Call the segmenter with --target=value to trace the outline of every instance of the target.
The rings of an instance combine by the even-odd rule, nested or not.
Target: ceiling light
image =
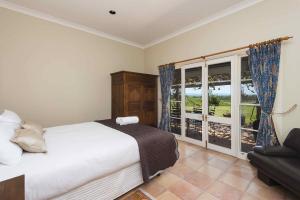
[[[112,10],[111,10],[108,12],[112,15],[115,15],[116,13],[116,11]]]

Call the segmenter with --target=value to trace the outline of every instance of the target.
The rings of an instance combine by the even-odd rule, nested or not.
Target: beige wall
[[[0,110],[5,108],[13,110],[20,114],[23,119],[36,121],[41,123],[45,126],[49,126],[102,119],[110,117],[111,102],[110,73],[121,70],[126,70],[144,72],[144,53],[142,49],[126,45],[83,32],[79,31],[5,9],[0,8]]]
[[[299,23],[300,15],[300,0],[265,0],[263,2],[234,14],[181,35],[149,48],[145,49],[145,71],[149,73],[158,73],[157,66],[165,63],[194,57],[206,54],[238,47],[251,43],[288,35],[294,36],[294,39],[283,43],[279,85],[275,111],[281,111],[287,109],[291,105],[296,103],[300,105],[300,94],[299,90],[300,82],[300,55],[299,51],[300,45],[300,27]],[[283,140],[290,129],[294,127],[300,127],[300,107],[291,114],[276,118],[276,124],[281,142]]]
[[[300,85],[299,70],[300,56],[299,52],[300,42],[300,27],[297,21],[300,17],[300,0],[266,0],[261,3],[201,27],[149,48],[144,51],[140,49],[70,28],[0,8],[0,110],[5,108],[17,111],[26,120],[33,120],[41,123],[45,126],[49,126],[108,118],[110,114],[111,99],[110,80],[110,73],[121,70],[127,70],[152,73],[158,73],[157,66],[161,64],[237,47],[259,41],[286,35],[293,35],[294,39],[283,43],[279,85],[275,111],[285,110],[294,103],[300,104],[300,94],[297,89]],[[292,127],[299,127],[300,107],[292,113],[275,119],[278,128],[281,141]]]

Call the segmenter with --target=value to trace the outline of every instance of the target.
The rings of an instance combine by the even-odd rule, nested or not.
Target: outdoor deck
[[[208,141],[209,143],[213,144],[227,148],[231,148],[231,130],[230,126],[222,125],[224,124],[214,123],[210,122],[208,136],[209,134]],[[202,141],[202,125],[201,121],[188,119],[189,123],[186,123],[186,137]],[[241,139],[241,151],[244,152],[248,152],[252,150],[255,145],[255,132],[251,131],[241,131],[242,138]],[[181,133],[181,128],[180,119],[175,119],[177,120],[171,120],[171,131],[176,134],[180,135]]]

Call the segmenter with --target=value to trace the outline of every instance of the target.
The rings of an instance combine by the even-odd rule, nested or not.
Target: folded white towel
[[[120,125],[125,125],[138,123],[139,121],[139,120],[138,116],[131,116],[127,117],[117,117],[116,119],[116,123]]]

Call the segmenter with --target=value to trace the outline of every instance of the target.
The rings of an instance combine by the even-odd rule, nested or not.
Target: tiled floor
[[[234,200],[238,199],[245,200],[283,200],[295,200],[299,199],[280,186],[269,187],[256,178],[256,169],[249,164],[248,161],[240,160],[233,157],[212,151],[203,149],[203,148],[183,142],[179,142],[180,159],[177,162],[174,167],[168,169],[158,177],[155,178],[148,183],[139,187],[150,194],[158,200]]]

